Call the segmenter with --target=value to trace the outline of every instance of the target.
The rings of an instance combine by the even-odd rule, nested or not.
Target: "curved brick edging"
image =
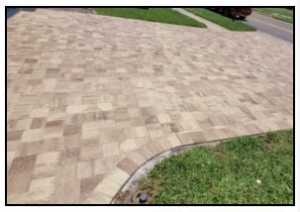
[[[168,151],[174,151],[182,149],[188,146],[192,148],[196,147],[200,145],[212,145],[227,141],[233,138],[243,136],[255,136],[267,133],[273,130],[262,131],[257,128],[255,130],[253,129],[243,134],[238,135],[232,131],[227,131],[227,134],[225,134],[224,130],[215,130],[215,134],[216,133],[224,132],[223,137],[215,137],[211,140],[205,140],[202,131],[187,133],[174,134],[161,139],[155,142],[151,142],[133,152],[127,157],[120,161],[116,167],[108,173],[101,183],[97,186],[92,194],[85,200],[80,204],[112,204],[113,201],[118,193],[126,184],[137,172],[138,170],[146,164],[162,154]],[[292,128],[280,129],[283,130],[287,130]]]

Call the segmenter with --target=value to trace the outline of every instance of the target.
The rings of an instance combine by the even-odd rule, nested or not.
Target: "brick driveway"
[[[8,203],[54,203],[109,203],[120,187],[137,168],[150,158],[163,151],[186,144],[206,142],[237,136],[255,134],[274,130],[293,128],[293,45],[261,33],[217,32],[205,29],[146,22],[85,14],[46,10],[38,10],[34,13],[22,12],[8,20],[7,121],[7,149]]]

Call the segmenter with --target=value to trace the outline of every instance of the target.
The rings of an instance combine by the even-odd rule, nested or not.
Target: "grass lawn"
[[[151,198],[150,204],[293,204],[293,131],[282,131],[259,136],[235,138],[230,141],[222,143],[214,147],[198,147],[182,154],[178,154],[164,160],[160,163],[148,174],[148,178],[141,181],[140,188],[150,194]]]
[[[195,14],[196,15],[206,19],[212,22],[230,30],[235,31],[255,31],[257,30],[253,27],[243,23],[237,21],[233,21],[232,19],[219,14],[211,11],[204,8],[184,8],[187,10]]]
[[[143,20],[148,21],[166,23],[171,24],[182,25],[206,28],[206,24],[200,23],[169,8],[152,8],[148,9],[130,8],[96,8],[95,10],[98,14],[103,15],[114,16],[126,18]]]
[[[293,10],[291,10],[284,8],[253,8],[253,10],[259,13],[265,14],[272,17],[289,23],[293,23],[294,22],[293,17]]]

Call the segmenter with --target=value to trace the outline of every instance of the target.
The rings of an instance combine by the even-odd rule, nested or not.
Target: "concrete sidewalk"
[[[251,33],[213,30],[88,14],[39,9],[34,12],[21,12],[7,20],[7,181],[7,203],[24,204],[108,204],[126,181],[141,165],[157,154],[179,146],[225,139],[233,137],[293,128],[293,46],[288,43],[259,32]]]
[[[174,8],[172,9],[178,12],[195,20],[199,22],[203,23],[210,29],[212,29],[218,31],[228,31],[227,29],[220,26],[205,19],[201,17],[197,16],[192,13],[188,11],[183,8]]]

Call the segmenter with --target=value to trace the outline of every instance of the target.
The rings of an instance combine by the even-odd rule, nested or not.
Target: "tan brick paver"
[[[135,170],[147,160],[164,151],[183,145],[207,142],[236,136],[256,134],[273,130],[293,128],[293,48],[290,44],[259,32],[221,32],[204,29],[85,14],[40,9],[33,13],[21,12],[8,20],[7,33],[7,72],[7,127],[8,203],[79,203],[86,204],[109,203],[122,185]]]

